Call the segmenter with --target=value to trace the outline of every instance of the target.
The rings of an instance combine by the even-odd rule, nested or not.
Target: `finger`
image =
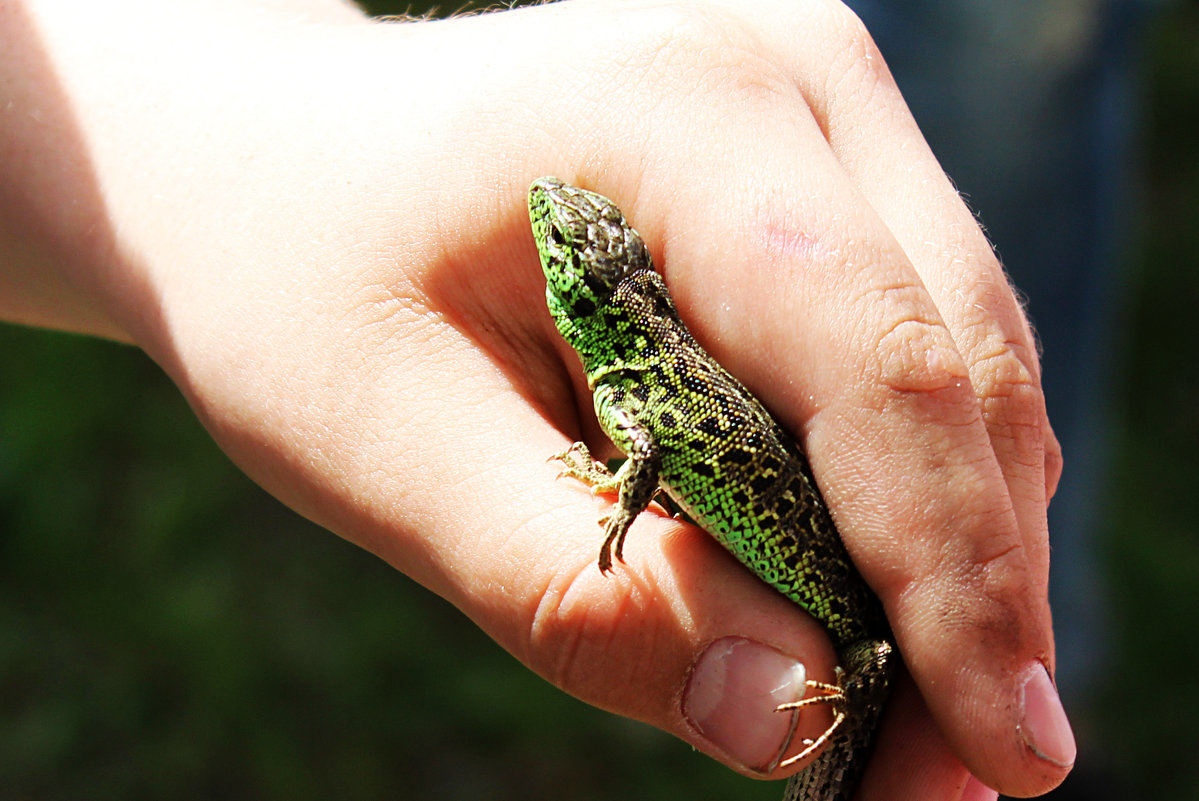
[[[773,712],[774,706],[801,695],[806,669],[823,673],[834,662],[821,629],[734,563],[708,537],[691,527],[650,514],[634,524],[624,550],[625,562],[605,578],[595,563],[604,534],[596,519],[606,503],[572,480],[554,480],[558,469],[544,464],[544,454],[562,451],[565,441],[536,414],[513,402],[508,417],[518,445],[502,463],[462,474],[461,468],[480,447],[451,448],[420,467],[437,483],[449,483],[457,493],[472,499],[471,507],[448,519],[438,508],[427,509],[427,541],[435,544],[423,571],[405,559],[400,567],[419,576],[461,608],[523,662],[561,688],[597,706],[656,725],[744,772],[767,772],[789,738],[790,720]],[[496,391],[477,417],[460,420],[462,440],[493,441]],[[438,476],[439,464],[459,465],[453,476]]]
[[[835,660],[822,629],[748,572],[694,527],[650,514],[632,526],[623,564],[605,578],[595,565],[604,531],[597,523],[604,502],[545,462],[569,443],[559,426],[578,436],[574,392],[563,371],[530,366],[554,351],[545,345],[512,346],[557,337],[544,313],[533,324],[516,308],[475,309],[471,295],[493,281],[515,295],[487,292],[492,299],[525,294],[542,305],[544,289],[520,288],[525,274],[540,275],[530,237],[526,242],[526,263],[516,268],[497,257],[474,263],[473,284],[436,273],[423,281],[421,297],[387,297],[394,285],[371,271],[341,273],[340,296],[357,300],[355,307],[309,304],[316,317],[236,314],[254,326],[253,343],[232,366],[223,360],[192,367],[193,402],[223,446],[248,472],[285,502],[378,555],[455,604],[520,660],[566,691],[594,705],[656,725],[739,770],[760,775],[770,770],[792,734],[792,720],[774,707],[802,696],[806,672],[830,675]],[[803,716],[799,737],[819,736],[821,713]],[[480,348],[503,340],[509,349]]]
[[[1041,608],[1035,610],[1044,638],[1041,653],[1023,654],[1052,666],[1052,641],[1045,589],[1049,558],[1045,508],[1060,473],[1061,455],[1046,416],[1035,344],[1026,319],[987,240],[928,149],[866,32],[855,19],[833,12],[830,24],[844,31],[821,39],[841,43],[823,86],[810,83],[802,87],[836,157],[915,266],[966,363],[991,444],[1003,475],[1022,539],[1028,590]],[[1072,742],[1068,738],[1027,747],[1025,774],[1061,780],[1064,764],[1072,761]],[[833,57],[817,48],[797,51],[798,76],[820,75],[820,57]],[[998,763],[971,765],[992,781],[1016,767],[1002,758]],[[911,602],[922,606],[941,591],[932,580],[926,593],[910,591]],[[1028,675],[1030,666],[1013,664],[1013,673]],[[1009,786],[1013,790],[1033,791],[1034,786]]]
[[[721,163],[698,142],[679,161],[714,165],[695,192],[681,198],[683,177],[650,169],[637,203],[650,227],[662,231],[659,255],[685,315],[695,321],[703,339],[798,431],[805,431],[811,456],[859,564],[887,603],[917,682],[929,689],[929,704],[955,746],[982,779],[1019,792],[1043,789],[1060,779],[1062,766],[1044,763],[1027,741],[1031,731],[1021,718],[1028,687],[1040,702],[1052,703],[1051,690],[1030,672],[1051,650],[1041,573],[1026,553],[1023,532],[972,383],[970,367],[917,269],[832,151],[812,148],[813,137],[824,142],[818,119],[801,119],[808,102],[793,88],[792,119],[762,105],[762,96],[743,95],[747,108],[720,107],[721,116],[698,125],[724,127],[745,149],[735,164]],[[748,343],[749,361],[722,344],[737,339]],[[788,94],[781,80],[767,94],[771,101]],[[674,187],[669,196],[653,198],[657,186]],[[671,222],[667,208],[687,208]],[[778,339],[789,324],[795,337]],[[710,227],[696,231],[696,219]]]
[[[826,71],[826,83],[840,87],[836,93],[801,79],[801,86],[839,162],[887,226],[921,276],[968,366],[991,439],[1008,484],[1032,567],[1043,577],[1048,569],[1045,511],[1047,489],[1056,484],[1061,458],[1045,413],[1035,342],[1025,316],[988,241],[926,145],[866,31],[849,15],[830,22],[844,31],[838,40],[850,43],[839,50],[837,63]],[[798,76],[818,75],[820,48],[797,53]]]
[[[435,355],[435,362],[395,361],[395,330],[356,323],[351,352],[379,356],[356,359],[321,376],[316,395],[331,383],[340,387],[336,439],[354,441],[352,450],[321,439],[332,428],[310,418],[287,421],[286,430],[314,438],[304,450],[324,455],[320,480],[334,490],[313,516],[376,553],[455,604],[523,662],[564,690],[597,706],[656,725],[739,770],[758,775],[770,772],[792,733],[792,720],[774,707],[802,696],[806,672],[830,675],[835,660],[822,629],[745,570],[696,528],[650,513],[634,524],[624,550],[625,560],[606,578],[595,565],[604,533],[596,521],[607,502],[573,480],[556,478],[560,467],[545,462],[570,442],[528,399],[534,391],[555,409],[573,408],[573,392],[561,373],[497,371],[492,354],[478,349],[478,323],[459,319],[457,327],[439,322],[410,333]],[[818,737],[824,712],[802,715],[799,737]],[[455,282],[429,288],[425,303],[438,307]],[[294,408],[312,410],[320,406],[289,385]],[[517,326],[502,331],[507,339],[533,338],[533,332]],[[273,360],[287,359],[286,345],[268,348]],[[386,365],[378,373],[364,373],[362,362]],[[501,267],[484,263],[480,275]]]

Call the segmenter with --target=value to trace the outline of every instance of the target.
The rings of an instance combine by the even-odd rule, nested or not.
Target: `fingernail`
[[[777,764],[789,742],[795,724],[796,714],[775,712],[780,704],[801,700],[805,692],[806,671],[803,664],[768,646],[742,638],[728,637],[713,642],[701,655],[693,667],[683,698],[682,711],[689,722],[706,738],[733,759],[749,769],[768,772]]]
[[[1022,688],[1021,699],[1022,714],[1019,729],[1022,738],[1027,746],[1040,758],[1060,767],[1069,767],[1074,763],[1077,752],[1074,736],[1055,687],[1044,665],[1037,663],[1029,669]]]
[[[997,801],[998,796],[998,792],[989,788],[976,778],[971,775],[960,797],[960,801]]]

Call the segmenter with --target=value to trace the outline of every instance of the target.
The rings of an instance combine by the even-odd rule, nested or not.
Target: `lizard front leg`
[[[616,472],[614,482],[619,488],[619,497],[605,525],[605,539],[601,548],[598,564],[602,574],[611,570],[613,552],[617,560],[623,560],[623,544],[629,528],[635,518],[646,509],[659,490],[659,477],[661,466],[660,450],[651,430],[640,422],[628,404],[629,396],[616,390],[612,384],[600,383],[594,389],[594,403],[600,425],[616,447],[626,455],[627,459]]]
[[[596,389],[594,397],[597,415],[602,428],[616,446],[627,458],[614,475],[602,464],[594,460],[584,443],[574,443],[567,451],[552,458],[565,464],[561,475],[568,475],[590,485],[594,492],[618,491],[618,499],[610,512],[599,520],[605,527],[605,537],[598,560],[599,569],[604,573],[611,571],[614,555],[617,560],[623,560],[623,544],[629,528],[635,518],[644,511],[659,492],[660,452],[649,429],[635,420],[631,411],[617,402],[608,386],[602,385]]]

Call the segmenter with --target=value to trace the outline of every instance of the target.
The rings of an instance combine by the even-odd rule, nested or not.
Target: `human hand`
[[[216,439],[248,473],[290,505],[446,596],[531,668],[587,702],[653,723],[749,774],[787,733],[784,720],[745,698],[801,660],[809,677],[829,679],[834,658],[821,628],[734,563],[698,530],[649,515],[632,528],[624,568],[600,577],[595,503],[544,462],[573,438],[598,439],[575,358],[552,330],[523,206],[529,180],[551,173],[614,198],[642,233],[696,336],[801,438],[858,567],[884,601],[913,680],[898,687],[860,797],[960,798],[970,773],[1011,795],[1045,792],[1067,772],[1028,746],[1068,764],[1073,746],[1048,705],[1022,722],[1022,683],[1052,661],[1044,511],[1060,465],[1044,410],[1032,337],[985,239],[928,151],[865,32],[835,3],[572,3],[416,26],[366,25],[349,10],[312,0],[305,12],[212,1],[199,17],[183,7],[28,8],[34,37],[4,43],[9,96],[38,108],[39,129],[8,128],[0,147],[18,193],[0,191],[5,210],[5,316],[135,341],[170,372]],[[700,704],[693,681],[724,664],[732,670],[725,694]],[[18,52],[55,69],[12,70]],[[820,733],[820,715],[804,715],[800,735]]]

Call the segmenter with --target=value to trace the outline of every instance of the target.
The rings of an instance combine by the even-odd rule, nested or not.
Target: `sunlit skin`
[[[952,799],[985,785],[1015,796],[1045,793],[1067,775],[1074,748],[1054,693],[1045,513],[1061,464],[1045,411],[1033,336],[987,241],[925,144],[869,35],[833,0],[579,0],[443,22],[378,25],[347,4],[325,0],[121,0],[100,4],[21,0],[0,7],[0,318],[106,337],[142,347],[178,386],[218,444],[246,473],[298,512],[373,553],[452,602],[531,669],[586,702],[653,724],[747,775],[762,775],[727,732],[700,732],[683,712],[690,675],[714,643],[733,637],[761,644],[827,677],[837,659],[824,627],[751,575],[699,529],[662,516],[642,515],[629,531],[623,570],[597,571],[595,502],[544,460],[579,440],[605,446],[577,358],[554,329],[527,217],[526,192],[532,178],[551,173],[610,197],[636,224],[692,335],[766,406],[806,453],[853,562],[882,604],[908,672],[897,676],[859,799]],[[828,710],[802,710],[797,738],[819,736]]]

